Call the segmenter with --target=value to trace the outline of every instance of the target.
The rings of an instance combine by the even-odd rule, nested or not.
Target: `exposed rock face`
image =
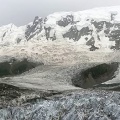
[[[74,22],[74,20],[72,19],[74,19],[73,15],[67,15],[67,16],[62,18],[61,20],[57,21],[57,23],[59,26],[66,27],[67,25],[75,23]]]
[[[25,31],[25,36],[27,40],[28,40],[32,38],[37,34],[38,34],[42,31],[42,27],[43,19],[38,17],[37,15],[34,20],[32,25],[28,25],[27,28],[26,33]]]
[[[69,39],[73,39],[74,41],[78,41],[82,36],[87,35],[91,35],[92,34],[92,30],[89,29],[89,27],[84,27],[80,30],[81,31],[77,30],[77,26],[72,26],[69,31],[65,34],[63,36],[64,38],[68,37]]]
[[[45,31],[45,34],[47,41],[49,37],[50,39],[50,35],[51,27],[45,28],[47,27],[44,27]]]
[[[102,31],[102,35],[103,35],[109,39],[109,41],[114,41],[115,43],[115,45],[110,47],[112,48],[110,49],[115,49],[119,50],[120,42],[119,44],[120,38],[120,23],[113,23],[104,21],[100,21],[98,22],[94,20],[91,20],[90,25],[91,26],[85,27],[84,27],[80,30],[77,29],[77,25],[71,27],[68,32],[63,35],[64,38],[74,39],[72,40],[77,41],[81,39],[81,37],[86,36],[86,45],[90,46],[90,50],[93,51],[97,49],[92,49],[94,45],[94,48],[98,48],[99,47],[95,47],[96,40],[101,41],[101,39],[104,39],[101,37],[101,33]],[[87,37],[88,36],[90,37]]]
[[[77,74],[72,78],[72,81],[75,86],[78,86],[84,88],[91,88],[95,86],[96,85],[98,85],[109,80],[113,79],[115,76],[114,77],[116,70],[117,72],[118,66],[119,68],[119,63],[117,63],[105,64],[107,63],[103,64],[90,68],[89,68],[86,70],[84,70]]]

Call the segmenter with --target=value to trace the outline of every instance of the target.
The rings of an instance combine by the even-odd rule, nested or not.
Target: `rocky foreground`
[[[80,91],[72,92],[67,92],[61,95],[57,95],[50,97],[49,96],[46,100],[42,99],[36,99],[36,102],[33,102],[31,105],[29,102],[21,106],[13,107],[8,107],[5,109],[1,109],[0,112],[0,120],[119,120],[120,118],[120,94],[119,92],[107,91],[102,91],[96,90],[98,91],[90,90],[78,90]]]

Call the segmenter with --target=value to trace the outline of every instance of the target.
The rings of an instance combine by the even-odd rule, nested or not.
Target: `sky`
[[[79,11],[93,8],[98,7],[115,6],[116,6],[120,5],[120,0],[0,0],[0,26],[5,25],[11,23],[15,24],[15,25],[19,26],[27,24],[32,21],[33,21],[34,17],[37,16],[41,17],[45,17],[50,14],[55,12],[66,11]]]

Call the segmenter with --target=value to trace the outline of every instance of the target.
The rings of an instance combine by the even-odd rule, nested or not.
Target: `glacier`
[[[3,96],[0,99],[0,120],[60,120],[85,120],[83,119],[92,120],[120,120],[120,107],[119,102],[120,96],[119,92],[120,84],[120,69],[119,65],[120,59],[120,15],[120,6],[113,6],[115,7],[96,8],[88,10],[75,12],[60,12],[49,15],[45,18],[43,18],[36,16],[33,22],[23,26],[18,27],[13,24],[5,25],[0,27],[0,63],[8,61],[8,62],[12,59],[21,60],[26,59],[31,62],[38,63],[44,63],[44,65],[37,66],[34,68],[21,74],[13,76],[6,76],[0,78],[0,84],[14,86],[10,91],[14,90],[14,87],[21,88],[21,91],[13,92],[13,94],[20,92],[20,97],[10,100],[5,100],[3,91]],[[108,81],[107,79],[100,84],[87,89],[85,89],[79,86],[75,86],[72,81],[73,77],[82,71],[88,70],[89,68],[93,68],[104,63],[108,65],[115,63],[119,64]],[[88,74],[88,78],[94,79],[92,75],[92,78]],[[107,73],[103,76],[106,78]],[[35,102],[30,102],[33,100]]]

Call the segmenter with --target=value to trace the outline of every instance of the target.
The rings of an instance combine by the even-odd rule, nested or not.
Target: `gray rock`
[[[27,27],[27,31],[26,29],[25,36],[27,40],[28,40],[32,38],[37,34],[39,34],[42,30],[42,25],[43,21],[41,17],[40,19],[37,15],[34,20],[32,25],[30,26],[29,24]]]

